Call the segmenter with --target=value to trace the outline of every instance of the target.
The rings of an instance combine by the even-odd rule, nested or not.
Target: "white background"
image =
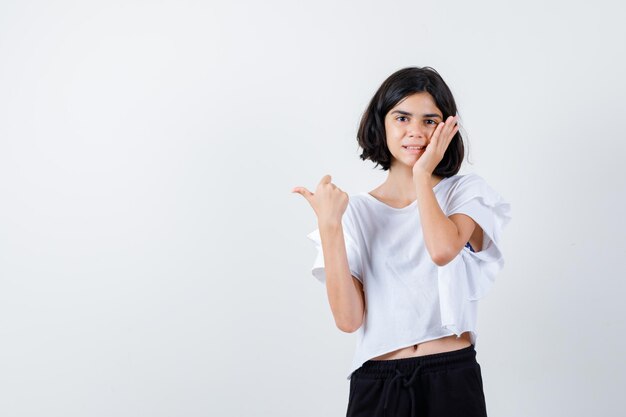
[[[60,1],[2,1],[0,13],[0,416],[344,416],[348,393],[347,374],[356,338],[335,328],[325,290],[310,273],[316,251],[305,235],[316,227],[315,215],[304,198],[290,191],[295,185],[314,189],[324,173],[349,194],[374,189],[387,174],[358,158],[356,135],[359,118],[379,84],[394,71],[407,66],[433,66],[455,93],[470,155],[461,172],[477,171],[511,204],[513,219],[504,233],[506,265],[490,295],[480,303],[477,360],[481,363],[489,416],[623,416],[625,306],[624,135],[625,106],[624,7],[617,1],[523,1],[340,2]]]

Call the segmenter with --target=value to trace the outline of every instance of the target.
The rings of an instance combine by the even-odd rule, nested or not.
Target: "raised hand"
[[[413,176],[423,174],[432,175],[434,170],[443,158],[445,152],[454,136],[458,130],[458,116],[449,116],[445,123],[443,122],[439,124],[433,133],[427,146],[425,151],[413,166]]]
[[[331,175],[325,175],[321,180],[317,186],[315,193],[312,193],[304,187],[295,187],[292,191],[300,194],[309,202],[315,213],[318,219],[318,223],[340,224],[343,214],[348,206],[349,197],[347,193],[343,191],[331,182]]]

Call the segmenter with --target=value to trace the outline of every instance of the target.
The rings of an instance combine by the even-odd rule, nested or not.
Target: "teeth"
[[[410,146],[405,148],[410,149],[416,150],[419,149],[423,149],[423,147],[416,147]]]

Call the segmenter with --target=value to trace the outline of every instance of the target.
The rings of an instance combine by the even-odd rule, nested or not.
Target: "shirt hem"
[[[456,335],[458,339],[463,332],[469,332],[472,340],[472,344],[474,344],[475,334],[473,330],[463,330],[463,331],[457,335],[454,331],[449,331],[448,334],[444,334],[442,335],[424,339],[416,339],[410,343],[403,346],[393,347],[387,348],[380,350],[373,354],[367,356],[370,356],[365,359],[354,369],[348,374],[347,380],[350,380],[353,373],[357,370],[366,362],[374,357],[400,349],[408,347],[416,344],[423,343],[441,338]]]

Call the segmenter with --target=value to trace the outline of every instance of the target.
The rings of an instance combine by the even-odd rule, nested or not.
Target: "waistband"
[[[419,367],[422,373],[426,372],[460,367],[465,364],[469,365],[476,362],[476,352],[473,344],[468,347],[452,351],[414,357],[397,359],[383,360],[368,360],[359,368],[352,373],[358,377],[373,378],[380,378],[384,379],[397,374],[396,369],[402,373],[409,373]]]

